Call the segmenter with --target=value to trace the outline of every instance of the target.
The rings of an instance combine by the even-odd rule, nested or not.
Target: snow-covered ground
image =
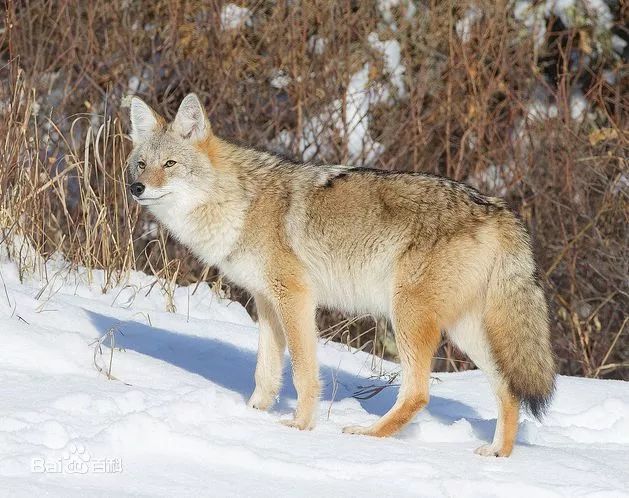
[[[561,377],[551,410],[543,425],[523,415],[517,447],[509,460],[476,456],[472,450],[492,437],[497,410],[484,376],[477,372],[433,375],[431,404],[399,436],[385,440],[341,434],[342,426],[374,420],[392,405],[397,387],[388,387],[371,399],[361,401],[352,396],[361,386],[382,385],[384,381],[372,378],[372,357],[362,353],[350,353],[338,344],[321,344],[319,352],[324,389],[316,427],[312,432],[300,432],[277,423],[280,417],[288,417],[296,401],[289,375],[277,405],[267,414],[245,407],[252,388],[257,344],[256,326],[239,304],[223,302],[206,287],[177,289],[174,297],[177,313],[164,312],[166,298],[152,276],[134,274],[126,284],[104,294],[100,290],[104,275],[96,271],[92,286],[85,285],[86,272],[69,274],[49,264],[48,283],[32,278],[21,284],[15,265],[0,262],[0,494],[4,496],[321,496],[629,496],[629,383]],[[94,342],[109,333],[116,341],[111,372],[118,380],[109,380],[94,367]],[[112,352],[104,345],[96,363],[108,370]],[[396,372],[396,364],[383,364],[384,371]]]

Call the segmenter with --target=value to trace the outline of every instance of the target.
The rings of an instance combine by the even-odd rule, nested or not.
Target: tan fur
[[[496,456],[506,457],[510,456],[514,446],[518,430],[519,408],[519,402],[507,389],[500,397],[500,409],[501,413],[499,419],[503,425],[503,439],[502,444]]]
[[[387,174],[379,171],[296,163],[226,142],[213,134],[199,100],[192,95],[183,100],[174,122],[166,126],[159,122],[144,103],[133,99],[132,116],[134,147],[129,160],[132,178],[146,184],[146,192],[138,197],[169,230],[207,264],[218,266],[230,279],[253,293],[261,322],[255,390],[248,405],[268,410],[280,390],[284,348],[288,345],[298,397],[295,417],[286,424],[308,430],[315,424],[320,386],[317,366],[315,312],[320,305],[351,313],[368,312],[391,318],[395,330],[402,370],[402,382],[396,403],[379,421],[368,427],[346,427],[346,432],[385,437],[397,433],[428,401],[431,360],[443,330],[488,376],[500,404],[495,440],[477,451],[484,455],[509,456],[516,437],[520,402],[539,416],[553,391],[554,369],[543,293],[534,276],[535,268],[527,232],[500,199],[485,196],[466,185],[442,178],[418,174]],[[162,168],[166,160],[176,160],[176,167]],[[136,168],[139,160],[147,163],[144,172]]]
[[[429,399],[429,382],[432,357],[440,341],[440,332],[435,311],[434,294],[428,278],[421,280],[416,287],[406,280],[412,268],[407,267],[411,262],[412,253],[405,257],[397,272],[397,284],[394,292],[392,321],[394,326],[404,381],[395,406],[371,427],[352,426],[345,428],[344,432],[382,437],[395,434],[405,425],[411,421],[415,414],[427,404]]]
[[[207,156],[212,164],[217,168],[225,168],[231,166],[230,155],[230,144],[213,135],[211,132],[206,139],[195,144],[198,150]]]
[[[497,423],[496,431],[493,442],[482,446],[477,449],[476,453],[483,456],[507,457],[511,455],[517,435],[520,403],[518,399],[513,396],[507,386],[501,385],[496,391],[500,411]]]
[[[143,173],[138,177],[138,181],[140,181],[146,184],[159,188],[163,187],[166,181],[165,169],[161,168],[159,169],[152,169],[148,171]]]
[[[258,322],[260,331],[258,353],[258,358],[255,375],[256,388],[248,403],[252,407],[262,410],[266,410],[272,406],[279,392],[281,386],[284,352],[286,348],[286,339],[282,324],[272,303],[265,296],[257,295],[255,300],[258,317]]]

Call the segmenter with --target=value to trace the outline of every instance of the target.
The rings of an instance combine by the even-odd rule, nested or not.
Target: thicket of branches
[[[297,158],[368,165],[379,168],[436,173],[472,183],[485,192],[505,196],[531,229],[543,280],[551,303],[553,339],[562,374],[628,378],[629,354],[627,320],[629,172],[627,166],[628,123],[627,32],[628,7],[625,3],[576,0],[568,10],[559,11],[552,2],[342,1],[278,2],[267,0],[241,2],[236,6],[214,1],[6,0],[0,35],[0,240],[14,240],[13,253],[25,272],[35,263],[20,255],[25,243],[46,257],[61,253],[74,265],[106,269],[110,286],[131,269],[153,272],[169,283],[211,282],[246,303],[243,292],[223,286],[214,270],[202,267],[125,196],[125,159],[130,147],[125,96],[135,92],[170,119],[184,94],[194,91],[204,100],[214,131],[221,136],[286,153]],[[355,320],[324,311],[320,316],[323,335],[391,356],[396,352],[386,325],[368,317]],[[472,366],[445,342],[436,361],[437,369],[463,369]]]

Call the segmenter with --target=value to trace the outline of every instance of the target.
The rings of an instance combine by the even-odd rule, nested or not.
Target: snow
[[[378,156],[380,156],[384,150],[383,146],[379,143],[373,140],[369,132],[369,126],[370,118],[369,113],[370,95],[368,91],[369,79],[369,65],[365,64],[361,70],[351,76],[346,95],[346,112],[347,118],[344,124],[344,129],[347,135],[349,156],[352,163],[362,158],[366,164],[370,164],[374,162]]]
[[[140,88],[141,82],[140,78],[136,76],[131,76],[128,81],[128,92],[133,94],[137,93]]]
[[[220,16],[221,26],[222,30],[233,30],[238,29],[244,25],[248,25],[251,21],[251,11],[245,7],[241,7],[232,3],[223,5]]]
[[[308,40],[308,48],[310,52],[316,55],[320,55],[324,53],[328,42],[327,38],[316,35],[311,35]]]
[[[596,23],[607,29],[611,28],[614,21],[614,17],[607,3],[603,0],[582,0],[584,4],[587,13],[595,18]]]
[[[476,456],[472,450],[493,436],[497,409],[486,380],[480,372],[433,373],[430,403],[400,435],[386,440],[341,434],[344,425],[374,421],[392,405],[398,387],[390,386],[371,399],[360,400],[351,396],[362,386],[385,384],[371,368],[377,366],[390,375],[398,370],[396,364],[375,362],[367,353],[349,351],[337,343],[320,344],[318,351],[324,388],[315,430],[303,433],[277,423],[279,418],[288,416],[295,405],[295,392],[289,377],[275,407],[267,414],[246,407],[246,400],[252,391],[257,345],[257,329],[241,305],[220,299],[207,285],[175,288],[170,292],[176,313],[164,311],[170,299],[166,283],[136,272],[105,293],[105,276],[102,271],[69,270],[60,258],[45,265],[48,281],[28,275],[21,284],[17,267],[5,260],[0,261],[0,330],[3,338],[0,364],[0,489],[5,495],[22,496],[218,496],[629,496],[629,382],[560,377],[556,396],[544,425],[522,414],[518,446],[509,460]],[[96,354],[97,363],[107,371],[112,352],[109,337],[115,337],[111,374],[120,380],[109,380],[94,367],[95,340],[102,341],[102,354]],[[41,265],[43,261],[31,256],[30,264]]]
[[[404,82],[405,67],[401,62],[401,48],[398,40],[389,40],[381,41],[377,33],[373,32],[368,37],[368,41],[372,47],[382,55],[384,60],[385,71],[389,78],[391,83],[396,89],[398,97],[402,98],[406,96],[406,88]]]
[[[345,113],[342,112],[343,104],[342,99],[336,99],[329,104],[319,113],[305,120],[300,139],[297,145],[303,160],[308,161],[317,156],[325,158],[335,139],[335,133],[347,141],[347,148],[350,164],[372,165],[384,150],[382,144],[373,139],[369,131],[370,120],[369,109],[370,104],[380,101],[382,92],[376,92],[369,81],[369,64],[364,64],[360,70],[352,74],[345,93]],[[283,129],[271,144],[283,151],[289,148],[295,138],[294,133]]]
[[[337,138],[341,138],[347,145],[347,153],[350,164],[372,166],[384,152],[384,146],[372,137],[369,129],[370,121],[370,107],[379,104],[393,105],[395,97],[403,100],[407,95],[407,88],[404,80],[406,68],[402,62],[401,46],[397,39],[382,40],[377,32],[371,32],[366,39],[369,45],[382,57],[386,82],[370,81],[370,63],[364,63],[360,69],[352,74],[343,99],[337,98],[323,107],[318,113],[306,118],[298,140],[294,132],[283,130],[270,142],[270,147],[282,152],[289,151],[296,141],[296,149],[304,161],[308,161],[317,156],[324,160],[336,146]],[[394,25],[392,9],[401,7],[407,20],[410,20],[416,11],[413,3],[399,0],[379,0],[378,7],[385,21]],[[309,50],[316,55],[324,52],[327,44],[327,39],[312,35],[308,41]],[[290,83],[290,79],[283,71],[277,71],[270,77],[270,84],[276,88],[283,88]]]
[[[366,62],[362,68],[351,75],[345,94],[345,100],[335,99],[319,113],[305,120],[298,147],[303,160],[308,161],[318,155],[324,157],[335,140],[334,133],[346,141],[349,160],[351,164],[372,165],[384,151],[384,146],[372,137],[369,130],[370,120],[370,106],[380,103],[392,103],[391,91],[384,86],[371,82],[369,77],[370,65]],[[404,80],[405,67],[401,62],[401,49],[398,40],[389,40],[381,41],[376,33],[371,33],[368,37],[368,42],[383,58],[385,72],[388,78],[388,84],[394,87],[397,98],[404,98],[407,92]],[[274,145],[282,149],[289,148],[294,139],[294,134],[284,129],[275,139]],[[280,80],[276,77],[271,82],[272,86],[279,87],[290,81]],[[345,102],[345,113],[341,111]]]
[[[529,103],[525,106],[526,112],[526,119],[530,121],[542,121],[546,119],[554,118],[558,116],[558,109],[553,96],[545,86],[538,84],[533,88]]]
[[[393,31],[397,31],[398,27],[395,21],[393,9],[401,9],[403,16],[406,21],[411,21],[414,17],[417,11],[417,8],[414,2],[410,0],[377,0],[377,7],[386,25]]]
[[[624,52],[625,48],[627,45],[627,41],[617,35],[612,35],[611,40],[612,48],[617,52],[621,54]]]
[[[458,20],[455,24],[455,29],[458,35],[464,43],[469,42],[471,35],[471,30],[473,26],[476,22],[482,18],[482,12],[477,6],[473,6],[467,9],[462,19]]]
[[[593,26],[596,36],[612,27],[614,17],[604,0],[547,0],[540,2],[534,2],[530,0],[517,0],[514,5],[514,15],[516,19],[522,22],[529,31],[533,33],[536,47],[540,48],[543,43],[546,31],[546,20],[553,15],[559,18],[565,27],[569,28],[587,25]]]
[[[571,119],[579,121],[585,116],[588,108],[588,103],[582,91],[578,89],[574,89],[571,94],[569,103],[570,105],[570,109]]]
[[[362,68],[351,75],[344,99],[336,99],[327,105],[317,114],[305,119],[297,148],[303,160],[308,161],[317,156],[324,158],[332,148],[337,136],[346,141],[349,162],[354,165],[373,165],[384,151],[384,146],[372,137],[369,129],[370,121],[370,107],[377,104],[393,104],[393,95],[401,99],[406,97],[407,91],[404,80],[405,68],[401,61],[401,47],[396,39],[381,40],[377,33],[373,32],[368,35],[368,43],[383,58],[384,72],[387,77],[386,83],[370,81],[370,64],[364,63]],[[289,150],[295,138],[295,133],[283,129],[271,143],[271,147],[284,151]],[[275,72],[270,81],[271,85],[277,88],[282,88],[290,83],[290,78],[282,72]]]
[[[535,47],[538,49],[543,45],[546,32],[546,22],[543,9],[539,7],[534,7],[530,0],[523,1],[516,1],[514,8],[514,17],[523,23],[526,28],[533,34]]]
[[[553,95],[543,86],[537,85],[532,92],[531,98],[526,106],[526,119],[532,122],[555,118],[559,115],[559,110]],[[573,88],[570,94],[568,103],[570,114],[572,119],[578,121],[582,120],[585,116],[589,108],[589,104],[583,92],[578,88]]]
[[[275,88],[282,89],[286,87],[290,84],[291,80],[290,76],[284,71],[280,69],[273,70],[273,72],[269,80],[270,84]]]
[[[489,192],[495,195],[503,197],[507,195],[514,180],[514,172],[508,165],[504,164],[499,165],[491,164],[485,168],[479,170],[469,176],[467,180],[471,185],[480,190]]]
[[[557,117],[558,111],[556,104],[547,104],[540,100],[533,100],[528,104],[527,109],[527,118],[533,121],[540,120]]]

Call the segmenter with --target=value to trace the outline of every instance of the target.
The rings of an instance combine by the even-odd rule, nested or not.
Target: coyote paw
[[[280,419],[280,423],[288,427],[296,428],[300,430],[312,430],[314,426],[314,423],[294,418],[289,419]]]
[[[359,435],[374,435],[372,432],[371,427],[367,426],[360,426],[354,425],[356,426],[350,426],[344,427],[342,431],[343,433]]]
[[[512,451],[505,451],[497,447],[492,444],[487,444],[481,446],[475,450],[475,454],[483,456],[504,457],[508,457]]]
[[[247,404],[249,407],[264,411],[268,410],[275,402],[275,396],[263,393],[256,388],[250,398]]]

